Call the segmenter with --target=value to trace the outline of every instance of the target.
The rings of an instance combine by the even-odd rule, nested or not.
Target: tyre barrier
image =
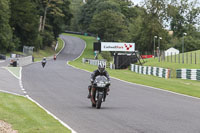
[[[176,77],[178,78],[185,79],[196,80],[200,80],[200,69],[177,69],[176,72]]]
[[[144,66],[137,65],[133,64],[131,64],[131,71],[135,72],[140,74],[151,75],[163,78],[171,78],[171,70],[169,69],[162,68],[158,67]]]
[[[110,63],[110,67],[108,68],[112,69],[115,69],[115,65],[116,64]]]

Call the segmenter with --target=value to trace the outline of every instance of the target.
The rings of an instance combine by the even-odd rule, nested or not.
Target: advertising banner
[[[111,42],[101,42],[101,51],[121,51],[130,52],[134,52],[135,50],[135,43],[125,43]]]

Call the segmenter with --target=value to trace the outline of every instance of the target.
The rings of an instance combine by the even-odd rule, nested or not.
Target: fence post
[[[188,53],[186,53],[186,64],[188,64]]]
[[[165,52],[163,50],[163,59],[165,63]]]
[[[176,62],[176,52],[175,54],[175,64]]]
[[[164,55],[164,62],[166,60],[165,51],[163,55]]]
[[[180,65],[180,53],[178,56],[179,63]]]
[[[169,56],[167,51],[167,63],[168,61],[168,56]]]
[[[196,51],[195,53],[195,65],[196,63]]]
[[[171,64],[172,62],[172,51],[171,53]]]

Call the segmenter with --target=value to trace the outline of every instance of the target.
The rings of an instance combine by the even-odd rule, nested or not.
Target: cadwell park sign
[[[101,51],[119,51],[130,52],[134,52],[135,50],[135,43],[124,43],[110,42],[101,42]]]

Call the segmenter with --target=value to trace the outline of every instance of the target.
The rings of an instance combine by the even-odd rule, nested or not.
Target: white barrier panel
[[[26,57],[18,58],[18,64],[20,67],[23,66],[28,65],[32,63],[32,56],[28,56]]]
[[[141,66],[133,64],[131,64],[131,71],[141,74],[152,75],[159,77],[166,78],[170,78],[171,73],[170,69],[159,68],[157,67],[145,66]]]

